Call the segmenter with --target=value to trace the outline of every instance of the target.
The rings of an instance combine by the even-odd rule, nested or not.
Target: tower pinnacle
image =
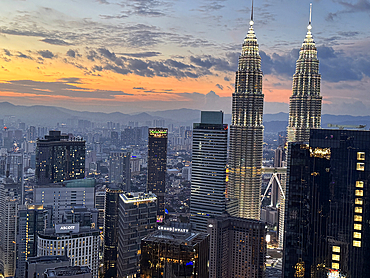
[[[251,13],[250,27],[251,25],[252,27],[254,23],[253,18],[253,0],[252,0]]]

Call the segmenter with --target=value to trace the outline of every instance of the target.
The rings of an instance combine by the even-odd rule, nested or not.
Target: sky
[[[3,0],[0,11],[0,102],[7,101],[17,105],[49,105],[84,111],[116,112],[131,113],[187,108],[206,110],[222,110],[226,113],[231,113],[231,98],[234,88],[235,74],[243,40],[249,28],[251,1],[233,0],[61,0]],[[320,63],[321,83],[321,93],[323,97],[323,113],[330,114],[370,115],[370,0],[254,0],[254,28],[259,44],[263,74],[264,113],[288,112],[295,62],[307,30],[310,2],[313,2],[312,23],[312,33],[317,46]]]

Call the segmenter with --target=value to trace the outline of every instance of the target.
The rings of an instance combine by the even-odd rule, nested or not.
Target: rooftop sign
[[[188,233],[189,231],[189,229],[182,228],[168,227],[162,226],[158,226],[158,230],[165,231],[175,232]]]
[[[78,233],[79,231],[79,223],[75,223],[77,224],[56,224],[55,226],[55,230],[57,234],[62,233],[67,233],[71,232],[74,233]]]

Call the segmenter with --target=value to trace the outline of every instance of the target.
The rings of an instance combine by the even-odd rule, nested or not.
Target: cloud
[[[66,54],[67,54],[67,56],[74,58],[76,57],[76,52],[74,50],[70,49],[69,49]]]
[[[216,84],[216,88],[217,87],[221,90],[223,90],[223,86],[219,84]]]
[[[370,10],[370,1],[368,0],[358,0],[358,1],[354,3],[346,1],[335,1],[340,4],[345,8],[342,10],[338,11],[334,13],[328,13],[325,19],[328,21],[333,21],[339,16],[342,14],[350,13],[365,12],[369,12]]]
[[[133,87],[133,89],[138,90],[145,90],[145,88],[143,87]]]
[[[54,55],[51,51],[47,50],[40,50],[42,51],[38,51],[38,55],[39,53],[43,58],[47,58],[50,59],[54,57]]]
[[[44,40],[39,40],[41,41],[49,44],[56,45],[71,45],[71,44],[66,42],[66,41],[58,39],[42,39]]]
[[[151,51],[151,52],[132,53],[117,53],[117,54],[131,57],[142,58],[154,57],[162,54],[160,53],[162,52],[155,52]]]
[[[351,53],[351,56],[347,56],[345,52],[326,46],[317,47],[319,63],[319,71],[324,81],[336,82],[354,80],[361,80],[365,76],[370,76],[370,54],[357,54]],[[299,56],[299,49],[295,49],[285,54],[280,54],[274,53],[269,55],[262,51],[260,51],[261,59],[261,66],[264,74],[271,74],[279,76],[290,77],[294,74],[297,60]]]
[[[32,60],[34,59],[30,56],[26,55],[21,52],[18,52],[18,57],[20,58],[24,58]]]
[[[45,82],[28,80],[24,80],[8,81],[5,83],[0,83],[0,91],[12,92],[16,92],[22,94],[33,94],[42,97],[43,95],[48,96],[51,94],[55,96],[80,97],[108,99],[114,99],[115,96],[128,96],[133,95],[120,91],[98,90],[91,90],[83,88],[77,85],[82,84],[81,79],[77,78],[62,78],[57,81],[53,82]]]
[[[10,52],[9,50],[5,49],[3,49],[4,52],[6,56],[13,56]]]

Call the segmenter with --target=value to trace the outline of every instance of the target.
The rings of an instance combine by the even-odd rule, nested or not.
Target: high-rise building
[[[157,210],[157,199],[155,195],[150,193],[125,193],[119,195],[118,226],[118,258],[117,263],[118,277],[125,277],[130,278],[139,277],[141,247],[141,240],[156,228]]]
[[[209,277],[208,267],[209,257],[209,234],[200,232],[193,232],[187,227],[182,226],[177,223],[171,222],[171,226],[159,226],[157,231],[153,232],[142,240],[141,245],[141,250],[140,277],[147,278],[156,277],[160,278],[175,277],[189,277],[198,278]]]
[[[285,228],[284,249],[284,277],[367,277],[370,270],[369,260],[370,256],[370,213],[370,200],[370,131],[321,129],[311,129],[310,133],[309,144],[299,143],[290,143],[288,155],[288,176],[286,192]]]
[[[77,179],[58,183],[54,183],[46,185],[36,185],[33,192],[33,199],[35,204],[41,204],[45,206],[51,206],[53,209],[53,221],[56,223],[62,223],[63,216],[65,210],[71,210],[74,206],[79,205],[83,205],[90,209],[94,208],[95,186],[95,179]]]
[[[226,174],[227,152],[227,141],[228,125],[223,123],[223,112],[201,111],[201,123],[194,123],[193,130],[192,165],[191,194],[190,208],[191,216],[190,220],[196,231],[207,232],[207,221],[209,217],[223,214],[226,209]]]
[[[25,205],[19,206],[18,215],[17,241],[17,253],[16,274],[15,278],[22,278],[26,277],[27,260],[31,257],[37,256],[37,233],[42,232],[47,228],[52,228],[52,223],[51,219],[52,215],[52,207],[45,207],[42,205],[37,205],[33,204],[31,205]]]
[[[235,90],[232,97],[232,120],[230,128],[230,146],[229,169],[229,180],[227,193],[227,197],[231,199],[236,199],[238,204],[238,209],[229,209],[230,213],[234,214],[238,212],[235,216],[260,220],[261,182],[262,157],[263,135],[263,102],[261,60],[256,36],[253,27],[253,5],[249,30],[242,47],[242,52],[239,61],[238,69],[236,73]]]
[[[321,76],[319,73],[319,61],[317,57],[317,50],[311,32],[312,27],[311,22],[311,9],[310,14],[309,24],[307,28],[307,33],[301,48],[298,59],[296,63],[296,70],[293,79],[293,93],[290,99],[289,124],[287,129],[288,137],[288,142],[301,142],[308,141],[309,137],[309,130],[312,128],[321,128],[321,112],[322,98],[320,94],[320,86]]]
[[[104,221],[105,209],[106,203],[105,205],[106,197],[106,189],[100,189],[95,192],[95,208],[98,209],[98,227],[101,232],[104,233]]]
[[[43,232],[38,234],[38,238],[37,240],[38,246],[37,257],[43,256],[60,255],[70,257],[70,266],[87,266],[91,269],[93,278],[98,278],[99,258],[99,249],[100,239],[99,230],[92,227],[96,227],[96,222],[91,222],[89,226],[82,226],[79,222],[71,224],[56,224],[54,229],[47,229]]]
[[[45,139],[37,139],[36,156],[36,180],[38,184],[44,184],[60,182],[73,179],[83,179],[85,175],[85,141],[80,138],[75,138],[68,135],[62,135],[60,131],[49,131],[49,135],[45,135]]]
[[[266,254],[266,231],[265,224],[257,220],[234,217],[225,214],[213,218],[209,218],[208,223],[207,231],[210,236],[210,260],[209,267],[210,277],[215,278],[235,278],[233,277],[246,278],[252,277],[259,278],[265,278],[264,273]]]
[[[165,208],[165,192],[166,178],[167,152],[167,148],[168,130],[164,128],[150,128],[148,134],[149,132],[148,143],[148,161],[147,165],[148,171],[147,192],[153,192],[157,197],[158,202],[157,215],[157,222],[163,222],[164,218]]]
[[[112,151],[110,152],[109,161],[109,179],[110,183],[113,183],[119,185],[122,190],[126,191],[130,191],[130,184],[131,180],[130,169],[130,162],[131,154],[130,152],[118,151]]]
[[[117,257],[118,235],[118,215],[119,195],[124,192],[118,187],[110,186],[106,191],[105,211],[104,222],[104,252],[103,256],[104,262],[104,277],[108,278],[113,277],[117,277]]]
[[[17,255],[16,252],[16,246],[17,220],[17,215],[19,204],[19,200],[16,194],[15,190],[3,187],[5,185],[0,184],[0,238],[0,273],[5,277],[15,277]]]

